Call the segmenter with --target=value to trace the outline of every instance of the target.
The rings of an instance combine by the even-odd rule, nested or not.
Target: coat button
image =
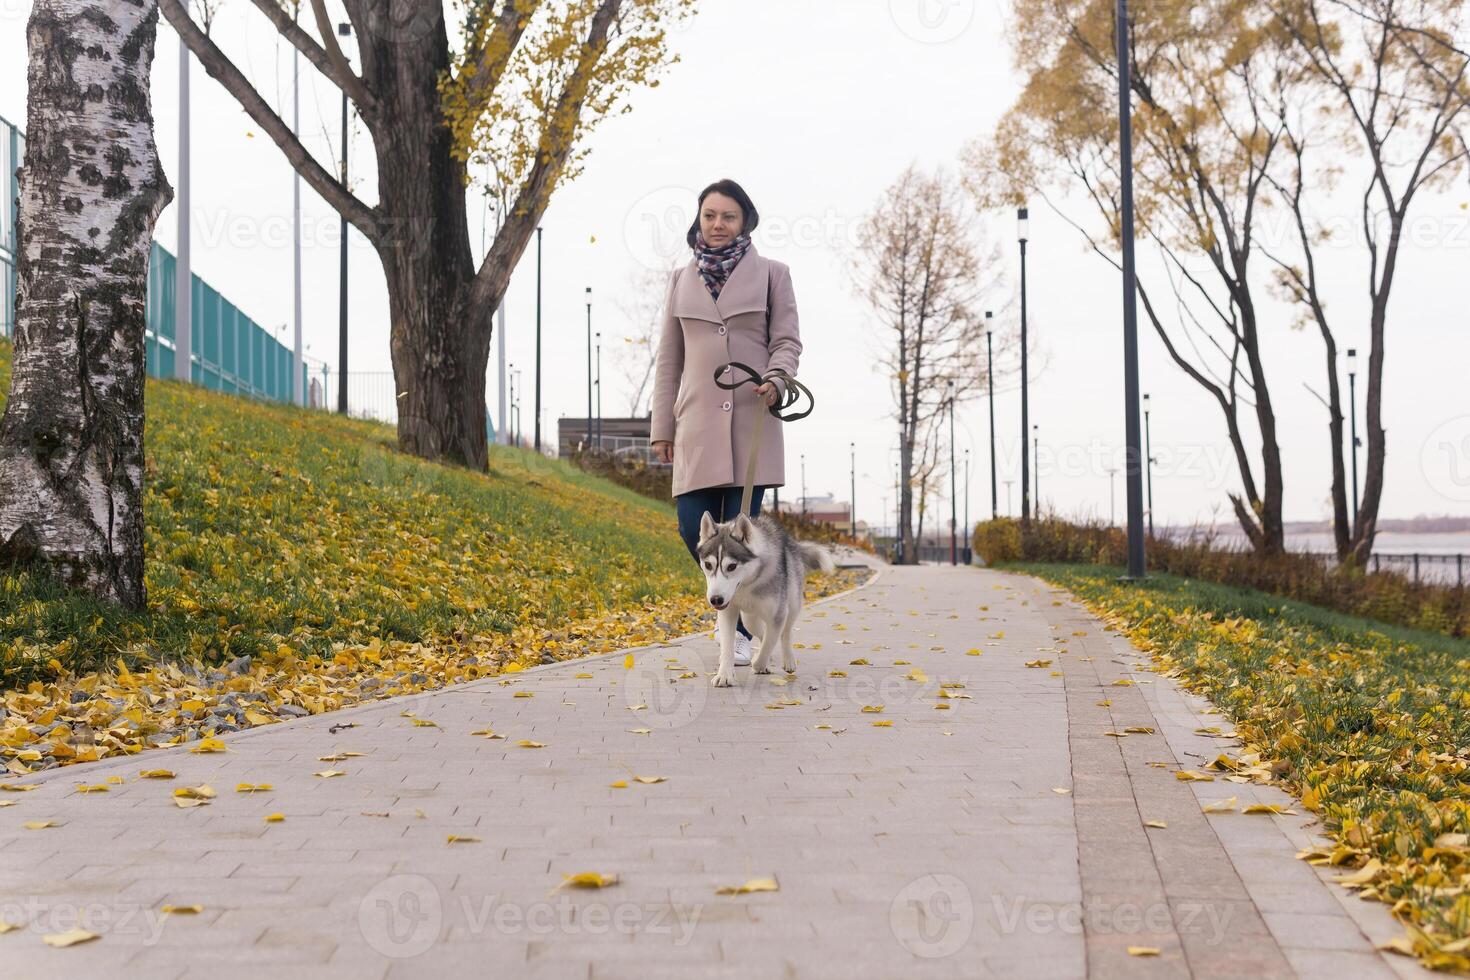
[[[727,400],[722,405],[722,410],[727,411],[731,411],[731,402]]]
[[[721,325],[718,329],[718,333],[721,335],[725,335],[727,331],[725,326]]]

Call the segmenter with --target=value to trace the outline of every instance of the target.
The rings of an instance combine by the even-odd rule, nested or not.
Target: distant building
[[[590,429],[586,417],[562,417],[558,419],[558,456],[568,456],[591,444],[597,444],[600,426],[600,447],[605,451],[620,455],[633,455],[652,465],[665,465],[653,460],[650,444],[651,416],[639,417],[615,417],[603,416],[600,420],[592,418]]]
[[[853,530],[850,524],[850,501],[837,500],[831,493],[818,496],[810,495],[805,498],[798,496],[793,500],[782,500],[780,507],[781,512],[804,517],[809,522],[832,525],[835,529],[851,534]],[[856,536],[861,537],[869,536],[870,531],[868,523],[860,520],[857,523]]]

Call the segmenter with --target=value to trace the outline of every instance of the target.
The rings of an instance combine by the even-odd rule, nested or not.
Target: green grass
[[[67,670],[84,671],[121,656],[129,662],[197,655],[207,663],[288,644],[301,651],[324,653],[335,643],[363,643],[373,638],[434,641],[459,635],[556,631],[578,621],[644,609],[645,604],[691,600],[701,594],[698,572],[677,535],[674,509],[559,462],[517,449],[492,446],[489,473],[480,474],[399,454],[390,426],[152,380],[147,385],[145,504],[148,610],[134,615],[68,592],[31,571],[0,572],[0,689],[50,676],[53,657]],[[0,340],[0,392],[8,391],[11,345]]]
[[[1441,968],[1470,969],[1470,963],[1453,944],[1470,934],[1470,849],[1449,835],[1470,833],[1470,641],[1435,632],[1388,625],[1249,590],[1154,573],[1141,583],[1120,582],[1121,568],[1095,565],[1016,563],[1004,567],[1033,574],[1071,591],[1142,647],[1158,656],[1186,687],[1209,698],[1233,720],[1242,737],[1280,765],[1284,784],[1318,814],[1338,844],[1329,860],[1354,866],[1375,858],[1384,865],[1364,893],[1397,905],[1396,913],[1428,934],[1418,952]]]
[[[1143,582],[1130,585],[1142,594],[1164,601],[1209,609],[1222,616],[1243,616],[1258,620],[1278,619],[1317,631],[1324,636],[1346,641],[1360,640],[1368,634],[1374,634],[1406,649],[1442,651],[1456,657],[1470,658],[1470,639],[1451,637],[1439,631],[1415,629],[1343,613],[1252,589],[1187,578],[1166,573],[1149,572]],[[1074,573],[1078,582],[1100,583],[1112,582],[1127,573],[1123,567],[1048,563],[1003,563],[1002,567],[1032,574],[1055,581]]]

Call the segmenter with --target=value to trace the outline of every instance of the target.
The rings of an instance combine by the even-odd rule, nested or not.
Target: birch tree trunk
[[[157,25],[157,0],[36,0],[28,25],[28,132],[20,195],[17,316],[11,389],[0,429],[0,563],[42,564],[68,583],[131,609],[144,607],[143,481],[145,292],[152,229],[173,193],[161,169],[154,141],[149,85]]]

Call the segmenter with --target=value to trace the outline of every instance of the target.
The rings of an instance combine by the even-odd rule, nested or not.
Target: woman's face
[[[727,244],[741,233],[743,222],[743,216],[740,206],[734,199],[717,192],[712,192],[705,197],[700,212],[700,225],[702,234],[707,244],[713,247],[719,247]]]

